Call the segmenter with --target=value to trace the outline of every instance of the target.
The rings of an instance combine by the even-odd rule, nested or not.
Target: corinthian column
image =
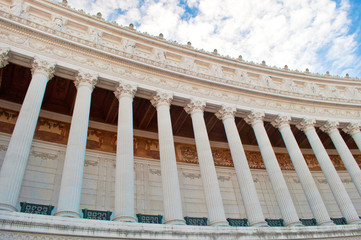
[[[241,140],[239,136],[234,117],[236,109],[235,107],[229,107],[224,106],[215,114],[219,119],[223,121],[224,126],[229,144],[233,162],[239,186],[247,216],[250,226],[268,226],[265,220],[254,183]]]
[[[29,86],[24,100],[12,135],[9,144],[0,173],[0,210],[12,211],[16,211],[16,205],[19,195],[26,167],[35,130],[39,114],[47,83],[53,76],[55,65],[56,64],[35,58],[32,65],[32,79]]]
[[[325,132],[329,135],[344,164],[351,177],[351,178],[354,183],[359,194],[361,195],[361,171],[351,152],[347,146],[340,133],[337,127],[338,127],[339,123],[336,121],[327,121],[325,125],[323,125],[320,129]]]
[[[0,48],[0,68],[1,68],[5,67],[8,63],[8,59],[9,57],[8,52],[9,54],[9,49],[5,48]]]
[[[314,127],[315,121],[314,119],[304,119],[296,126],[305,133],[316,157],[324,174],[332,192],[335,199],[340,209],[342,214],[346,219],[349,224],[353,223],[357,224],[361,222],[355,209],[338,174],[329,157],[319,137],[318,136]]]
[[[280,168],[271,144],[263,124],[264,112],[252,112],[244,119],[247,123],[252,125],[263,160],[274,192],[280,209],[281,214],[285,222],[286,226],[300,226],[302,225],[299,219],[290,194]]]
[[[119,101],[118,121],[117,140],[116,165],[115,174],[115,193],[114,216],[113,221],[136,222],[134,210],[134,157],[133,134],[133,108],[132,103],[137,87],[133,85],[120,82],[114,93]]]
[[[315,183],[310,171],[293,134],[290,127],[289,122],[291,118],[287,115],[279,115],[272,123],[273,126],[279,129],[295,169],[312,212],[316,220],[318,225],[334,225],[330,218],[325,205]]]
[[[55,215],[67,217],[80,217],[79,210],[81,195],[82,182],[83,178],[84,164],[86,147],[89,118],[91,98],[91,94],[97,81],[97,76],[85,73],[79,73],[76,78],[75,85],[77,88],[77,94],[72,118],[68,141],[60,189],[57,211]]]
[[[182,205],[176,160],[170,113],[170,105],[173,98],[173,93],[157,91],[151,102],[153,106],[157,109],[158,132],[159,142],[159,147],[161,167],[162,184],[165,221],[166,224],[185,224],[182,211]]]
[[[361,138],[360,123],[356,122],[352,122],[348,124],[346,128],[343,129],[343,131],[349,134],[354,140],[360,151],[361,151]]]
[[[202,100],[198,100],[192,99],[190,103],[184,108],[186,112],[191,115],[197,151],[203,186],[205,196],[205,200],[208,212],[208,217],[211,225],[216,226],[225,226],[229,225],[226,219],[219,185],[216,172],[212,154],[207,132],[205,122],[203,116],[203,112],[206,102]]]

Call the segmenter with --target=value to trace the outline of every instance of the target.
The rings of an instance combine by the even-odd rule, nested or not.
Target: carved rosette
[[[6,48],[0,48],[0,68],[1,68],[5,67],[8,63],[9,55],[8,56],[10,49]]]
[[[234,119],[236,110],[236,107],[234,106],[228,106],[222,105],[222,108],[215,113],[216,117],[221,120],[224,121],[225,119],[232,118]]]
[[[291,119],[290,115],[280,114],[279,114],[276,119],[274,119],[271,123],[274,127],[279,129],[280,128],[284,127],[285,126],[289,126],[289,123]]]
[[[360,132],[360,123],[358,122],[351,122],[342,130],[346,133],[352,136],[353,135]]]
[[[297,128],[302,131],[305,132],[311,129],[314,129],[314,125],[316,122],[316,120],[314,119],[304,119],[296,125]]]
[[[263,122],[264,116],[265,118],[265,113],[261,111],[251,111],[251,113],[247,116],[244,118],[245,122],[251,125],[253,125],[259,122]]]
[[[330,133],[334,131],[338,131],[339,122],[337,121],[327,121],[324,125],[320,127],[320,128],[323,132]]]
[[[119,98],[125,96],[129,97],[134,98],[135,94],[137,90],[137,85],[127,83],[120,81],[119,82],[117,88],[116,86],[116,91],[113,92],[118,100]]]
[[[93,90],[98,80],[98,76],[99,75],[95,74],[86,73],[79,71],[77,77],[76,75],[76,79],[74,82],[75,85],[78,90],[79,85],[80,86],[87,86]]]
[[[54,76],[55,68],[56,64],[53,62],[49,62],[45,60],[35,57],[32,64],[32,68],[31,71],[33,76],[36,73],[40,73],[46,75],[48,79],[50,79]]]
[[[160,105],[165,105],[170,106],[171,103],[173,99],[173,93],[171,92],[169,92],[158,90],[157,89],[156,93],[151,100],[150,99],[152,105],[156,108]]]
[[[184,109],[188,114],[192,114],[198,112],[202,112],[202,114],[206,105],[206,101],[202,99],[198,99],[192,98],[191,100]]]

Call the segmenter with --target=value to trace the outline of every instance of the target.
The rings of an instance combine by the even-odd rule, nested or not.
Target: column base
[[[164,221],[164,224],[173,225],[186,225],[186,223],[184,219],[170,219],[172,220],[168,220]]]
[[[337,224],[334,224],[334,222],[330,220],[331,221],[322,222],[317,225],[321,226],[334,226]]]
[[[133,222],[133,223],[137,222],[137,219],[135,217],[131,216],[115,216],[112,220],[112,221],[123,222]]]
[[[304,225],[299,221],[295,222],[289,223],[284,226],[288,227],[304,227]]]
[[[71,211],[59,211],[61,212],[57,212],[53,215],[56,216],[64,217],[77,218],[81,218],[81,215],[79,213]]]
[[[348,225],[357,225],[361,224],[361,219],[358,219],[348,222]]]
[[[262,221],[260,222],[258,222],[250,224],[251,227],[268,227],[270,226],[266,223],[268,222]]]
[[[229,225],[228,221],[218,221],[214,222],[210,222],[209,226],[229,226]]]
[[[9,204],[6,204],[0,203],[0,211],[16,212],[19,210],[16,208],[16,207]]]

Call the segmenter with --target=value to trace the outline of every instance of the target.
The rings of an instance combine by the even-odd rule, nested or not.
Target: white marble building
[[[43,0],[0,0],[0,239],[156,239],[361,239],[361,172],[360,168],[361,150],[361,82],[359,78],[340,77],[274,68],[195,49],[189,44],[183,45],[137,32],[132,26],[122,27],[105,21],[100,14],[93,16],[70,8],[65,2],[59,3]],[[21,212],[20,202],[55,206],[49,215],[33,214]],[[82,209],[105,211],[111,212],[110,221],[85,219]],[[141,223],[138,213],[163,217],[160,224]],[[207,218],[208,226],[189,225],[185,218]],[[247,219],[249,226],[230,226],[230,219]],[[271,227],[270,221],[282,219],[284,226]],[[315,226],[304,226],[300,220],[314,220]],[[53,101],[67,94],[68,103]],[[96,114],[106,108],[104,121]],[[343,220],[345,224],[335,225],[333,219]],[[61,87],[72,81],[76,84],[65,89]]]

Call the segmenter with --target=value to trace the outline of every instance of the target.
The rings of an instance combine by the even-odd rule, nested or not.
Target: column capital
[[[47,76],[48,79],[50,79],[53,77],[55,70],[55,65],[57,65],[53,62],[50,62],[46,60],[36,57],[35,57],[32,64],[32,68],[31,71],[33,75],[36,73],[41,73]]]
[[[343,131],[352,136],[353,135],[360,132],[360,126],[361,124],[358,122],[350,122],[344,129],[343,127]]]
[[[0,68],[1,68],[5,67],[8,63],[9,55],[8,56],[10,49],[8,48],[0,48]]]
[[[161,105],[165,105],[170,106],[171,103],[173,99],[173,93],[171,92],[160,90],[156,90],[156,92],[152,99],[150,100],[152,105],[156,108]]]
[[[285,127],[285,126],[289,126],[289,123],[291,119],[290,115],[283,114],[279,114],[271,123],[274,127],[279,129]]]
[[[323,132],[330,133],[334,131],[338,131],[339,122],[337,121],[332,121],[328,120],[324,125],[320,127],[320,128]]]
[[[132,98],[134,98],[135,94],[137,90],[137,85],[133,84],[126,83],[122,81],[119,81],[115,91],[114,92],[115,95],[118,100],[121,97],[126,96]]]
[[[263,122],[264,116],[265,118],[265,113],[262,111],[251,111],[251,113],[244,118],[245,122],[251,125],[255,125],[254,124],[259,122]]]
[[[300,121],[296,126],[298,129],[304,132],[305,132],[311,129],[314,129],[314,125],[316,122],[316,120],[314,119],[306,118],[302,120],[301,119],[301,123]]]
[[[76,75],[76,79],[74,82],[75,85],[78,90],[78,87],[83,85],[88,87],[92,90],[93,90],[98,81],[98,76],[99,75],[95,74],[86,73],[79,71],[77,77]]]
[[[215,113],[215,114],[217,118],[223,121],[226,119],[230,118],[234,119],[236,110],[236,107],[234,106],[230,106],[222,105],[221,109],[217,110],[219,111]]]
[[[192,98],[191,100],[184,109],[188,114],[192,114],[196,112],[202,112],[202,114],[206,105],[206,101],[202,99]]]

